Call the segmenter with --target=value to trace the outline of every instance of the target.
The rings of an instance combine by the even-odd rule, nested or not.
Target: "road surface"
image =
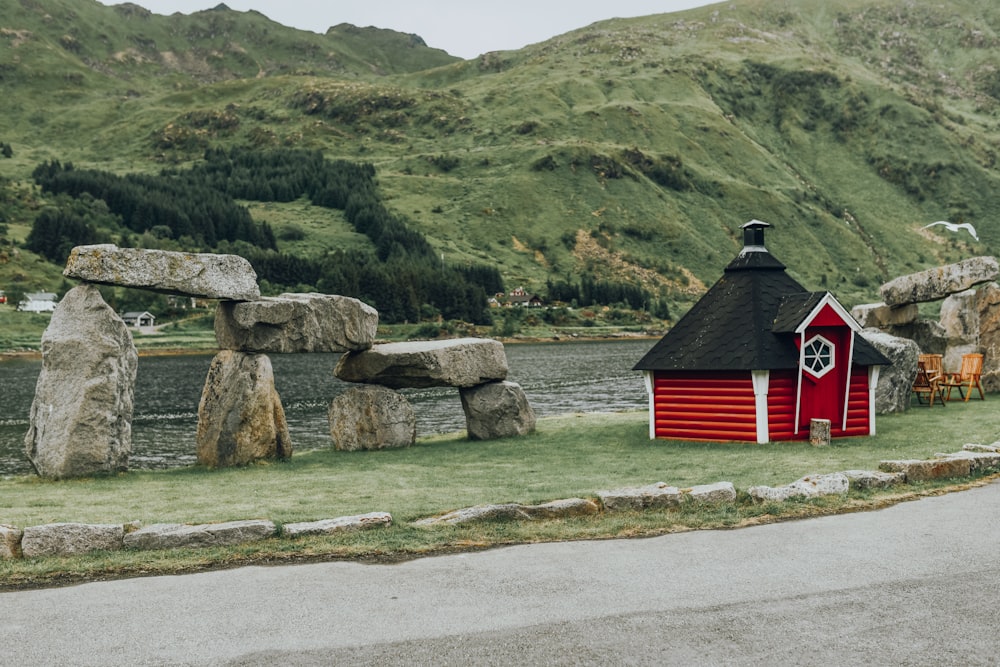
[[[522,546],[387,565],[343,562],[243,569],[187,575],[93,583],[64,588],[0,594],[0,665],[534,665],[814,665],[818,664],[967,665],[1000,664],[1000,481],[981,488],[900,504],[880,511],[842,515],[734,530],[693,532],[655,538]]]

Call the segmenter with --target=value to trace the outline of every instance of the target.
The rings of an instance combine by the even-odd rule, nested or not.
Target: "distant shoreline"
[[[578,342],[605,342],[631,340],[658,340],[664,333],[644,332],[617,332],[607,334],[585,335],[570,334],[566,335],[555,334],[540,336],[517,336],[501,338],[494,338],[505,345]],[[138,347],[138,356],[143,357],[178,356],[205,354],[216,354],[219,350],[215,348],[152,348],[146,349]],[[17,359],[28,360],[41,360],[42,354],[40,350],[2,350],[0,354],[0,363]],[[406,342],[394,340],[383,339],[375,341],[377,345],[395,342]]]

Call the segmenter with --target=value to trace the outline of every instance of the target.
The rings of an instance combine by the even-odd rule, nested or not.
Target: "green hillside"
[[[188,16],[157,17],[130,3],[110,8],[91,0],[0,0],[0,141],[12,147],[12,157],[0,158],[6,238],[21,242],[51,198],[31,185],[31,171],[51,158],[122,174],[196,165],[209,147],[320,149],[326,157],[374,164],[384,205],[423,235],[448,265],[495,265],[506,286],[544,292],[548,281],[578,281],[583,276],[633,283],[666,300],[678,314],[712,283],[740,247],[739,225],[755,217],[775,225],[767,243],[798,280],[811,289],[829,289],[848,305],[877,299],[877,286],[889,277],[1000,249],[1000,190],[996,162],[1000,136],[1000,7],[989,0],[926,1],[854,0],[736,0],[678,13],[600,22],[518,51],[489,53],[463,62],[410,35],[340,24],[322,36],[283,27],[256,13],[218,8]],[[248,203],[252,216],[276,228],[279,249],[306,256],[367,246],[339,214],[298,201]],[[0,285],[17,273],[24,285],[58,289],[58,268],[8,244],[6,264],[0,253]],[[973,223],[981,240],[922,227],[938,219]]]

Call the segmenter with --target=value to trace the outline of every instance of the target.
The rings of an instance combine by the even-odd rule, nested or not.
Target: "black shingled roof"
[[[670,331],[634,366],[633,370],[712,371],[723,370],[770,370],[798,368],[799,354],[794,342],[794,330],[827,293],[807,291],[785,272],[785,266],[760,245],[745,248],[724,270],[724,274]],[[861,336],[855,336],[854,363],[862,365],[889,364],[889,360]]]

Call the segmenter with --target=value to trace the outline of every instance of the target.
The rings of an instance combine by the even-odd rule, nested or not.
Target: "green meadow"
[[[649,440],[645,413],[575,414],[542,419],[532,436],[485,442],[470,441],[461,433],[422,438],[410,449],[358,452],[314,451],[294,456],[288,461],[214,470],[198,467],[54,482],[27,476],[0,480],[4,523],[21,527],[60,522],[111,523],[205,523],[265,517],[280,524],[384,511],[392,514],[395,524],[387,529],[304,539],[278,538],[226,549],[99,553],[75,557],[0,561],[0,587],[35,586],[87,578],[175,572],[248,563],[323,558],[405,559],[440,552],[541,541],[629,537],[683,530],[731,527],[825,513],[871,509],[968,484],[968,479],[909,485],[878,492],[852,492],[845,498],[755,504],[745,492],[752,485],[781,486],[807,475],[854,469],[876,469],[881,460],[923,459],[960,449],[965,442],[992,444],[1000,430],[1000,416],[987,399],[932,408],[914,406],[908,413],[879,417],[877,436],[837,440],[829,447],[815,448],[804,442],[766,444],[676,442]],[[591,517],[537,521],[490,521],[463,526],[414,527],[414,520],[473,505],[514,502],[532,504],[570,497],[595,497],[599,491],[662,482],[682,488],[721,481],[732,481],[740,494],[735,504],[720,507],[597,514]]]

